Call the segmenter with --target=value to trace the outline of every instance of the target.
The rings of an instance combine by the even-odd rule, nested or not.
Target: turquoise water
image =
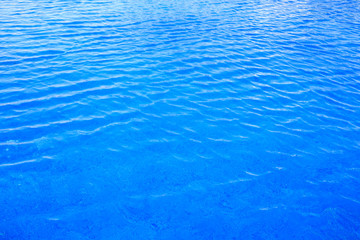
[[[360,239],[360,2],[353,0],[290,1],[286,0],[139,0],[135,1],[119,0],[37,0],[0,0],[0,239],[267,239]]]

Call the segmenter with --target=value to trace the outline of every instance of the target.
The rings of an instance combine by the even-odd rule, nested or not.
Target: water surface
[[[0,0],[0,239],[273,239],[360,239],[360,2],[355,0],[155,0],[74,0]]]

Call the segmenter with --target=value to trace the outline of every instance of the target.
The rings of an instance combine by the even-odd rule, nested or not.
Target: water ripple
[[[166,1],[57,0],[53,1],[3,0],[0,5],[0,164],[1,206],[0,239],[170,239],[174,238],[217,239],[359,239],[360,125],[360,3],[351,0],[319,1],[172,0]]]

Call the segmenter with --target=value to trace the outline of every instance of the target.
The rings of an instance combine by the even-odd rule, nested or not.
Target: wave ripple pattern
[[[273,239],[360,239],[360,2],[353,0],[137,0],[37,0],[0,0],[0,239]]]

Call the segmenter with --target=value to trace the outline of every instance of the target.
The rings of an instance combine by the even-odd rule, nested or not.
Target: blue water
[[[247,239],[312,239],[360,239],[360,2],[355,0],[141,0],[0,0],[0,239],[58,239]]]

